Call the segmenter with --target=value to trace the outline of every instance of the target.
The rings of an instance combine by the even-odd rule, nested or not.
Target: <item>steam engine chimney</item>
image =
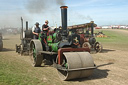
[[[22,41],[23,37],[23,18],[21,16],[21,36],[20,38]]]
[[[62,27],[62,34],[63,36],[67,36],[67,8],[69,7],[65,6],[61,6],[60,9],[61,7],[61,15]]]
[[[91,21],[91,34],[92,38],[93,36],[94,31],[93,33],[94,30],[94,21]]]
[[[28,30],[28,21],[26,21],[26,30]]]

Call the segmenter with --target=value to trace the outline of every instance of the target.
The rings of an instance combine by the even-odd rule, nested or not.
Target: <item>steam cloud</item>
[[[89,15],[85,14],[81,12],[71,10],[70,13],[70,18],[71,16],[70,23],[72,25],[80,24],[88,22],[93,21],[93,18]],[[71,21],[71,19],[72,19],[72,20]]]
[[[66,0],[28,0],[28,2],[26,6],[26,8],[30,13],[34,13],[34,14],[38,13],[42,13],[50,10],[56,7],[57,6],[65,5],[64,1]]]
[[[80,17],[78,18],[80,19],[84,20],[82,19],[88,20],[92,20],[90,21],[94,20],[88,15],[87,16],[82,14],[76,13],[74,13],[78,16],[76,17]]]

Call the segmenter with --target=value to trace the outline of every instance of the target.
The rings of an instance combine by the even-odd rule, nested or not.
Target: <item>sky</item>
[[[29,23],[29,27],[31,27],[36,23],[34,22],[39,22],[41,27],[42,24],[44,24],[45,20],[49,20],[49,26],[60,26],[61,24],[61,12],[60,7],[61,5],[65,5],[68,6],[68,25],[73,25],[87,23],[93,20],[98,26],[107,25],[128,25],[128,0],[0,0],[0,27],[13,27],[18,28],[16,27],[21,27],[21,20],[20,22],[21,17],[23,18],[24,22],[24,27],[25,25],[25,21],[28,21]]]

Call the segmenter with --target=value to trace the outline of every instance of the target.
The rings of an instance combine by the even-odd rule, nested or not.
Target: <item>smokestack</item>
[[[62,27],[62,34],[63,36],[67,36],[67,8],[69,7],[65,6],[61,6],[60,9],[61,7],[61,15]]]
[[[21,37],[19,38],[23,39],[23,18],[21,16]]]
[[[93,38],[93,34],[94,32],[93,33],[94,29],[94,21],[89,22],[91,23],[91,35]]]
[[[26,32],[28,29],[28,21],[26,21]]]

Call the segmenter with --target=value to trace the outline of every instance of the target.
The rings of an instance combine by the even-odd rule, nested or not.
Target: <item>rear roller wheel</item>
[[[58,69],[58,73],[59,77],[63,80],[67,80],[79,78],[88,77],[91,75],[92,75],[93,71],[93,69],[86,69],[89,68],[94,68],[94,64],[93,60],[91,56],[88,52],[67,52],[63,53],[65,57],[65,64],[63,65],[63,69]],[[67,70],[62,70],[65,69]]]
[[[32,64],[34,67],[38,67],[41,66],[43,58],[43,55],[42,55],[37,52],[42,51],[42,47],[40,41],[38,40],[33,40],[32,42],[31,40],[30,49],[30,56],[32,63]]]
[[[94,45],[94,48],[96,52],[101,52],[103,48],[102,44],[98,42],[97,41]]]
[[[82,46],[82,48],[84,48],[88,47],[90,50],[91,47],[89,43],[90,42],[84,42]]]

